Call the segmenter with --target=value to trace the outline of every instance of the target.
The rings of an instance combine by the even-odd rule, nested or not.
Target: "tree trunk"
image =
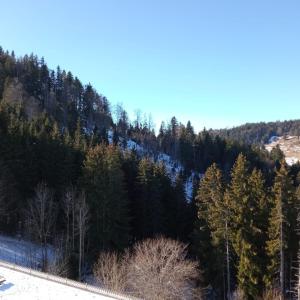
[[[280,288],[281,296],[280,296],[282,300],[283,300],[285,296],[284,285],[284,257],[283,240],[283,228],[282,211],[282,202],[280,207],[281,209],[281,214],[280,233]]]
[[[231,299],[231,295],[230,278],[230,264],[229,249],[228,234],[228,230],[227,219],[225,223],[226,237],[226,259],[227,277],[227,299],[229,300]]]

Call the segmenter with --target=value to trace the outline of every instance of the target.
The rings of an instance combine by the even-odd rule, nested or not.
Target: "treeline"
[[[14,52],[10,53],[6,52],[0,47],[0,99],[8,104],[15,105],[22,107],[27,117],[31,118],[38,117],[42,112],[46,112],[49,116],[55,119],[60,128],[67,128],[72,134],[76,129],[77,120],[79,119],[82,126],[87,132],[93,132],[99,134],[108,129],[112,124],[108,100],[103,96],[97,93],[91,84],[83,85],[80,80],[71,73],[63,70],[58,66],[56,72],[49,69],[45,61],[32,54],[30,56],[26,55],[24,57],[16,58]]]
[[[1,231],[13,234],[19,232],[32,237],[40,242],[41,236],[34,232],[27,232],[30,228],[28,224],[28,208],[40,198],[40,194],[44,194],[45,189],[53,201],[53,214],[50,218],[53,222],[42,241],[53,243],[58,235],[66,236],[75,217],[71,215],[71,207],[67,211],[66,202],[70,192],[76,188],[71,201],[77,201],[83,193],[89,208],[89,217],[86,243],[85,247],[88,259],[92,259],[101,250],[121,250],[127,247],[135,241],[160,234],[182,240],[186,240],[192,227],[192,204],[185,201],[184,182],[182,177],[179,173],[173,185],[163,164],[154,162],[151,158],[139,158],[134,152],[124,151],[119,146],[109,145],[106,140],[97,139],[92,135],[86,135],[79,124],[73,135],[67,131],[61,132],[57,124],[46,116],[30,120],[24,117],[23,113],[1,102],[0,111],[0,172],[1,204],[0,217]],[[71,243],[79,244],[78,240]],[[74,202],[71,206],[76,207]]]
[[[285,135],[300,136],[300,120],[288,120],[286,121],[267,122],[252,123],[248,123],[243,125],[228,129],[210,130],[210,133],[214,136],[219,136],[223,138],[238,141],[241,143],[263,145],[269,142],[269,139],[273,136],[287,136]]]
[[[229,170],[240,152],[247,153],[249,157],[259,157],[263,153],[250,146],[241,146],[242,138],[238,137],[236,141],[228,141],[205,130],[197,134],[189,121],[185,126],[174,117],[168,123],[162,122],[157,137],[151,116],[143,116],[141,112],[137,110],[135,119],[131,122],[126,111],[120,104],[113,110],[106,97],[100,94],[89,84],[85,85],[75,76],[70,72],[63,70],[58,66],[56,71],[49,69],[45,61],[32,54],[17,58],[14,53],[5,52],[0,46],[0,101],[21,111],[27,119],[37,119],[43,114],[55,122],[60,131],[73,136],[79,124],[84,134],[92,136],[98,141],[108,141],[108,131],[113,131],[113,140],[115,145],[120,144],[125,148],[129,138],[142,145],[146,152],[155,156],[160,152],[166,153],[184,165],[187,173],[192,170],[203,173],[210,164],[215,162],[221,165],[224,169]]]
[[[300,166],[294,167],[291,172],[283,159],[276,170],[275,177],[271,185],[268,185],[262,172],[252,166],[244,155],[240,154],[231,172],[230,181],[225,181],[223,172],[214,164],[209,167],[200,183],[196,199],[198,214],[195,230],[193,235],[194,249],[202,263],[203,276],[206,283],[212,285],[212,293],[217,293],[217,299],[226,296],[229,300],[234,290],[237,289],[241,299],[258,299],[270,290],[281,295],[281,299],[293,299],[295,295],[299,293],[300,285],[298,276],[299,272],[299,216],[299,174],[295,176]],[[275,297],[266,299],[278,299]]]
[[[42,269],[51,269],[79,279],[94,262],[100,253],[116,252],[116,257],[130,246],[132,250],[146,239],[164,236],[190,244],[186,257],[198,257],[200,264],[199,284],[209,297],[230,299],[237,289],[247,299],[258,299],[264,291],[273,290],[290,297],[295,289],[298,247],[297,224],[299,194],[299,165],[288,168],[283,161],[283,154],[278,148],[269,153],[258,146],[249,145],[243,138],[243,130],[235,139],[223,134],[204,130],[196,134],[190,122],[183,126],[174,116],[168,124],[162,123],[157,137],[150,117],[143,117],[138,113],[132,123],[122,106],[118,105],[113,119],[109,102],[89,85],[85,86],[73,75],[58,68],[56,72],[49,70],[45,62],[32,55],[19,58],[0,49],[0,228],[3,233],[22,235],[39,243],[44,250]],[[166,166],[157,159],[159,153],[166,153],[184,166],[184,170],[171,179],[168,174]],[[191,171],[206,173],[200,182],[194,181],[194,194],[190,202],[185,199],[185,180]],[[55,266],[48,266],[47,247],[49,243],[60,248],[62,255]],[[128,152],[127,143],[131,138],[144,148],[143,155],[134,150]],[[296,122],[285,122],[285,130],[296,130]]]

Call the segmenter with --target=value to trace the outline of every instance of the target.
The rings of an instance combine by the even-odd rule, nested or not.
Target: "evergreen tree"
[[[128,245],[130,228],[129,227],[128,202],[124,188],[124,175],[121,166],[121,159],[119,150],[114,147],[102,144],[90,149],[89,149],[84,163],[83,174],[83,186],[87,194],[87,200],[90,208],[92,221],[94,226],[90,232],[91,239],[93,246],[93,251],[101,250],[116,249],[122,249]]]
[[[260,296],[263,290],[263,285],[264,263],[262,250],[265,245],[265,237],[263,232],[264,228],[262,223],[266,206],[266,196],[264,190],[264,181],[261,173],[254,169],[250,175],[249,164],[244,155],[240,154],[233,168],[231,176],[231,182],[226,192],[225,197],[226,201],[229,205],[230,209],[230,228],[232,244],[236,253],[238,262],[237,265],[237,278],[239,287],[244,293],[248,299],[255,299]]]
[[[294,191],[293,183],[289,175],[287,166],[284,160],[282,159],[279,170],[277,170],[273,188],[273,206],[271,211],[270,222],[268,233],[267,250],[270,260],[265,278],[266,284],[269,286],[279,285],[282,297],[285,297],[286,291],[291,289],[293,279],[291,275],[292,266],[292,262],[297,260],[297,240],[296,230],[297,210],[298,206]]]
[[[137,223],[139,228],[138,238],[152,237],[157,234],[161,233],[162,227],[162,205],[160,195],[160,184],[157,177],[155,175],[155,167],[153,163],[147,158],[143,158],[140,162],[138,167],[137,186],[138,193],[137,206],[136,204],[137,211],[135,215],[137,219]]]
[[[267,211],[267,199],[266,190],[262,173],[256,169],[254,169],[249,177],[249,198],[246,209],[249,212],[244,215],[247,223],[247,228],[244,228],[245,231],[242,237],[242,247],[239,259],[238,272],[238,278],[240,287],[248,297],[248,298],[255,299],[260,296],[264,288],[264,284],[263,277],[266,272],[267,259],[265,253],[267,225],[266,221],[268,216]]]
[[[220,288],[225,280],[222,275],[226,274],[227,290],[227,294],[230,295],[231,282],[230,269],[230,262],[228,226],[228,210],[227,203],[224,202],[224,185],[221,171],[218,169],[216,164],[214,164],[208,168],[204,176],[201,180],[196,198],[196,203],[198,210],[198,217],[196,222],[196,226],[194,234],[194,238],[198,247],[198,251],[207,282],[213,283],[215,288],[221,290]]]

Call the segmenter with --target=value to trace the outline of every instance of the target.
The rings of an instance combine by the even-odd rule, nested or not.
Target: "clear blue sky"
[[[90,82],[114,104],[121,101],[130,114],[138,108],[147,113],[152,113],[154,120],[158,123],[175,115],[183,122],[191,120],[196,129],[209,128],[228,127],[246,122],[278,120],[300,118],[300,1],[254,0],[248,1],[234,0],[181,0],[72,0],[8,0],[1,2],[0,33],[0,44],[6,50],[15,50],[16,56],[32,52],[45,58],[50,68],[55,68],[58,64],[63,68],[71,71],[85,83]]]

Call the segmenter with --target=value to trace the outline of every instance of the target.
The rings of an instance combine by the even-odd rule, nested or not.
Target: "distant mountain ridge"
[[[210,130],[209,131],[212,135],[217,136],[217,135],[225,139],[229,139],[248,144],[257,144],[262,145],[268,143],[269,139],[273,136],[283,136],[287,135],[294,136],[300,136],[300,119],[295,119],[297,120],[292,120],[269,122],[249,123],[239,126],[228,129]]]

